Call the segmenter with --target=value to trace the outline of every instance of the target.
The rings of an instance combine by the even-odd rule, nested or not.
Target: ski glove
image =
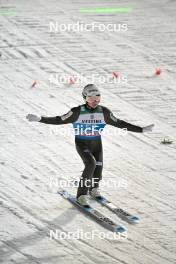
[[[27,118],[29,122],[39,122],[41,119],[41,117],[33,114],[29,114],[25,117]]]
[[[145,127],[143,127],[143,132],[151,132],[154,126],[154,124],[150,124],[152,125],[149,125]]]

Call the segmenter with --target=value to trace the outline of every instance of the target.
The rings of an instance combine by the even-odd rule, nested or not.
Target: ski
[[[122,233],[126,231],[125,227],[121,226],[123,225],[118,224],[113,221],[108,217],[103,214],[91,206],[83,206],[78,203],[75,197],[66,191],[67,190],[60,189],[59,191],[58,189],[58,194],[59,194],[69,201],[74,205],[78,207],[81,211],[85,213],[91,217],[97,222],[101,224],[101,225],[114,232],[118,233]]]
[[[101,204],[109,209],[119,217],[123,220],[131,224],[135,224],[139,223],[140,219],[139,217],[132,215],[124,210],[117,206],[113,203],[108,200],[104,197],[102,196],[98,196],[100,197],[94,198],[94,199]]]

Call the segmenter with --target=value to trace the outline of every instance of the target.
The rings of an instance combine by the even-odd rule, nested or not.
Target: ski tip
[[[70,197],[69,196],[69,194],[66,190],[60,189],[56,192],[66,198]]]
[[[129,222],[133,224],[135,224],[139,223],[140,219],[139,217],[135,216],[131,216],[129,217],[128,218]]]
[[[116,226],[114,231],[117,233],[122,233],[126,231],[126,229],[121,225],[117,225],[119,226]]]
[[[58,188],[57,193],[62,195],[63,193],[63,189],[59,189]]]

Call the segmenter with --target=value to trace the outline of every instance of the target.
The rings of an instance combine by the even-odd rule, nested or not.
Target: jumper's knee
[[[96,168],[96,161],[94,157],[92,155],[90,158],[85,161],[85,167],[92,171],[94,171]]]

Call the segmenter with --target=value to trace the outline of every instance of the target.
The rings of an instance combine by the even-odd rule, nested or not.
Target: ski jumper
[[[96,188],[99,186],[99,182],[102,178],[103,160],[103,151],[102,147],[101,134],[106,124],[116,127],[128,130],[129,131],[142,133],[144,131],[141,127],[131,124],[119,119],[117,119],[109,109],[101,105],[99,105],[94,109],[85,104],[73,108],[67,113],[61,116],[51,117],[42,117],[40,121],[41,123],[57,125],[72,123],[75,133],[75,143],[76,149],[82,160],[85,166],[80,180],[78,189],[77,194],[77,198],[81,195],[86,195],[92,188]]]

